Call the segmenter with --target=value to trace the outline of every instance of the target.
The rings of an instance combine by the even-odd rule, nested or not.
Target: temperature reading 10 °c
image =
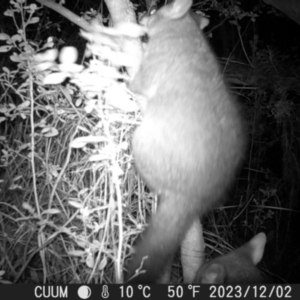
[[[125,285],[127,286],[120,286],[121,294],[121,298],[127,297],[128,298],[132,298],[134,293],[133,287],[129,285]]]
[[[121,291],[121,298],[127,297],[128,298],[132,298],[134,294],[134,290],[132,286],[128,285],[130,286],[122,286],[120,287]],[[140,290],[142,291],[142,295],[145,299],[150,297],[151,295],[151,291],[149,286],[138,285],[138,290]]]

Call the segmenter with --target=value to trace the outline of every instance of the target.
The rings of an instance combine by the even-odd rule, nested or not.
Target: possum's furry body
[[[130,88],[144,99],[143,119],[141,124],[136,130],[133,137],[133,152],[137,169],[149,187],[159,195],[160,201],[157,212],[152,217],[149,225],[138,242],[132,259],[128,267],[128,279],[134,275],[136,269],[140,267],[143,257],[148,256],[143,265],[146,272],[134,278],[130,282],[155,282],[173,256],[194,219],[205,213],[220,200],[233,179],[242,158],[245,139],[237,106],[234,98],[227,88],[219,69],[217,62],[201,30],[189,13],[192,0],[178,0],[158,10],[148,21],[148,41],[140,69],[133,81]]]

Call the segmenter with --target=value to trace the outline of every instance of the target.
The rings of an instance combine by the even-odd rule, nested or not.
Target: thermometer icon
[[[108,298],[109,296],[108,290],[108,286],[107,285],[103,285],[101,297],[102,295],[102,298]]]

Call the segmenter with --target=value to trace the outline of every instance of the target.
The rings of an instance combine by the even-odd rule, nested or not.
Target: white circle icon
[[[87,286],[81,286],[78,290],[78,296],[82,299],[88,299],[91,295],[91,289]]]

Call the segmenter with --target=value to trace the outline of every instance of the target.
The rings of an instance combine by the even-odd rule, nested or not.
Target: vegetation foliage
[[[144,185],[134,169],[130,145],[131,135],[141,116],[135,106],[134,98],[125,87],[126,77],[116,66],[118,78],[107,76],[90,68],[110,65],[94,57],[86,59],[80,65],[100,76],[98,89],[84,89],[72,74],[69,68],[58,80],[59,84],[45,84],[45,79],[65,62],[73,65],[78,60],[76,55],[68,61],[69,52],[57,59],[58,52],[45,51],[59,48],[63,40],[54,36],[46,36],[42,26],[53,28],[58,26],[45,18],[45,11],[33,3],[28,5],[26,0],[11,0],[8,8],[0,20],[10,25],[6,32],[0,33],[1,70],[0,75],[0,148],[1,152],[0,175],[0,283],[110,283],[121,282],[124,264],[135,238],[143,229],[149,215],[156,209],[156,198]],[[300,250],[292,244],[290,230],[294,226],[299,205],[296,201],[299,196],[299,117],[297,99],[300,95],[297,64],[292,64],[287,56],[268,46],[260,45],[258,36],[253,36],[250,44],[239,48],[249,54],[239,58],[236,52],[231,52],[226,58],[221,60],[227,78],[245,108],[244,113],[249,129],[249,151],[242,171],[230,196],[231,200],[204,219],[205,234],[209,258],[214,253],[223,253],[242,244],[260,230],[267,232],[269,241],[274,244],[274,251],[267,248],[272,259],[265,259],[264,270],[271,276],[277,273],[277,280],[287,280],[294,275],[277,267],[285,255],[288,264],[294,262],[284,253],[288,244],[294,253]],[[253,20],[260,17],[246,13],[237,7],[228,8],[215,5],[238,33],[240,29],[237,16]],[[174,267],[173,282],[180,282],[181,277],[179,261]],[[40,57],[39,66],[45,62],[49,64],[43,69],[37,67],[37,54],[47,53],[51,58]],[[213,36],[213,31],[207,34]]]

